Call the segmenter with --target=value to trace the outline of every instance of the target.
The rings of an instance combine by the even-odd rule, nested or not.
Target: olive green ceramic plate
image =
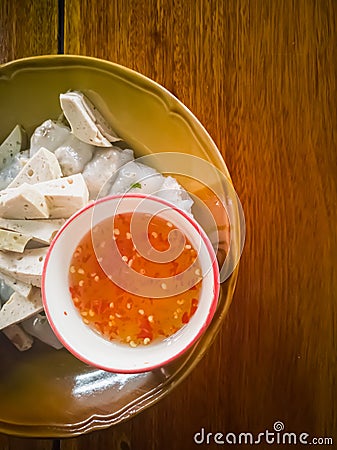
[[[178,360],[164,368],[151,372],[133,375],[123,375],[104,372],[81,363],[65,350],[56,351],[40,343],[35,343],[33,349],[23,353],[17,352],[0,332],[0,357],[2,369],[0,375],[0,431],[13,435],[43,437],[74,436],[118,423],[141,411],[164,396],[190,373],[212,342],[224,318],[233,294],[237,271],[223,284],[216,314],[209,328],[194,348]],[[207,132],[187,108],[166,90],[146,77],[121,66],[97,59],[75,56],[43,56],[14,61],[0,67],[0,142],[18,122],[30,133],[38,125],[48,118],[57,118],[60,114],[58,95],[70,89],[82,90],[87,93],[94,102],[103,99],[106,106],[100,105],[118,134],[134,148],[137,156],[154,152],[182,152],[197,156],[212,163],[229,178],[229,174],[220,154]]]

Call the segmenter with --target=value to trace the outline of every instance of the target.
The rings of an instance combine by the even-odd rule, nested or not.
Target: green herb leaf
[[[131,188],[141,188],[141,186],[142,188],[141,183],[138,182],[133,184],[132,183]]]

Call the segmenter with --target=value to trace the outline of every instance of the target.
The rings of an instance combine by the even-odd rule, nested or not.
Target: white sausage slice
[[[77,138],[86,143],[101,147],[111,147],[113,142],[119,141],[121,140],[115,133],[105,119],[88,98],[84,96],[81,92],[75,91],[71,91],[64,94],[60,94],[60,102],[63,112],[71,127],[71,131]]]

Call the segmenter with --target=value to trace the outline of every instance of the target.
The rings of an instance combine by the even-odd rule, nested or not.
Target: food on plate
[[[26,319],[42,311],[43,310],[41,294],[41,290],[35,287],[34,286],[29,295],[25,297],[15,292],[14,292],[2,307],[0,311],[0,330],[14,324],[21,322]]]
[[[82,172],[87,163],[91,160],[95,150],[94,146],[85,143],[81,141],[71,134],[70,134],[61,145],[55,151],[55,155],[57,158],[62,169],[63,176],[71,175]]]
[[[2,278],[4,277],[1,277],[0,280],[0,308],[10,297],[14,291],[7,281]]]
[[[13,324],[8,326],[2,330],[3,334],[13,343],[18,350],[23,351],[29,350],[32,347],[34,340],[31,334],[28,334],[23,328],[16,324]]]
[[[10,252],[0,252],[0,272],[24,283],[40,287],[41,285],[41,278],[44,261],[48,248],[43,246],[42,248],[28,249],[22,253]]]
[[[29,157],[29,152],[24,150],[27,142],[27,136],[23,129],[18,124],[0,146],[0,189],[5,189],[8,185],[19,172]]]
[[[71,127],[71,130],[74,135],[83,142],[101,147],[111,147],[113,142],[120,141],[120,139],[98,110],[83,93],[76,91],[71,91],[60,95],[60,101],[63,112]]]
[[[114,173],[121,167],[128,162],[133,160],[134,156],[132,150],[128,149],[122,150],[115,147],[111,147],[107,149],[100,149],[96,150],[95,154],[91,161],[86,165],[83,172],[83,176],[86,182],[89,191],[90,199],[95,199],[99,195],[106,194],[106,184]],[[104,193],[100,191],[103,187]]]
[[[68,218],[78,210],[88,203],[88,189],[82,174],[74,174],[76,175],[61,178],[41,183],[37,183],[34,187],[44,198],[46,200],[48,208],[48,217],[57,219],[64,218]]]
[[[27,244],[31,239],[31,237],[17,232],[5,230],[0,230],[0,250],[4,250],[17,252],[22,253],[24,250]]]
[[[23,128],[18,124],[0,146],[0,328],[19,350],[28,350],[33,344],[32,336],[56,348],[62,347],[53,333],[45,316],[39,314],[42,310],[40,287],[43,267],[48,248],[54,236],[67,219],[98,196],[127,192],[141,192],[156,195],[171,201],[190,214],[193,201],[176,180],[134,160],[133,150],[119,144],[120,139],[115,133],[99,111],[82,92],[70,91],[59,95],[63,116],[57,120],[48,119],[34,129],[29,141]],[[186,296],[186,303],[177,306],[178,319],[169,328],[153,329],[152,341],[158,335],[165,336],[190,316],[196,301]],[[133,336],[132,341],[138,343],[139,339]]]
[[[42,147],[30,158],[18,174],[14,179],[8,186],[8,188],[14,188],[19,186],[25,183],[32,184],[59,178],[63,175],[58,161],[54,154],[48,150]]]
[[[34,156],[37,151],[42,147],[55,154],[56,157],[61,167],[62,175],[66,176],[81,172],[86,164],[86,163],[90,161],[95,150],[95,147],[80,140],[72,134],[70,128],[63,123],[50,120],[47,120],[39,127],[34,131],[31,140],[30,157]]]
[[[87,204],[88,200],[88,189],[82,174],[76,174],[71,176],[29,185],[25,183],[16,188],[8,188],[0,192],[0,213],[1,217],[9,219],[41,219],[48,218],[55,219],[68,218],[79,209]]]
[[[166,262],[149,257],[149,250],[144,257],[134,245],[131,224],[133,220],[138,233],[147,233],[138,237],[144,242],[148,239],[151,248],[163,255],[170,249],[169,234],[178,228],[156,214],[147,225],[146,213],[122,213],[101,222],[82,238],[73,255],[69,269],[69,283],[71,296],[85,323],[108,339],[128,344],[132,347],[149,344],[172,335],[190,320],[197,308],[201,284],[201,268],[197,258],[197,252],[186,237],[177,255],[169,258]],[[193,281],[190,288],[179,294],[165,296],[168,286],[163,280],[160,286],[163,298],[150,298],[125,290],[112,281],[102,268],[106,269],[110,265],[113,242],[117,245],[118,250],[126,264],[136,272],[152,279],[182,278],[178,281],[185,286],[190,280],[189,268],[193,265]],[[92,234],[99,237],[99,262],[95,255],[97,253],[93,244]],[[111,266],[111,273],[117,270]]]
[[[28,334],[36,338],[50,346],[56,349],[59,349],[63,347],[61,343],[58,340],[53,332],[45,315],[40,313],[33,316],[23,321],[21,324],[22,329]]]
[[[111,179],[112,183],[108,192],[110,194],[134,193],[152,194],[162,198],[173,203],[180,208],[191,214],[191,208],[193,204],[193,201],[187,193],[177,181],[170,176],[164,176],[158,172],[153,168],[141,163],[135,161],[131,161],[124,165],[116,172],[115,176]]]
[[[12,277],[1,272],[0,273],[0,286],[3,285],[5,286],[2,289],[3,292],[7,292],[5,288],[9,289],[10,294],[3,295],[1,296],[3,301],[3,303],[8,300],[10,296],[14,291],[18,293],[24,297],[28,297],[29,293],[31,292],[32,286],[31,284],[28,284],[20,281]]]
[[[63,219],[56,219],[36,220],[32,221],[26,220],[17,220],[0,218],[0,229],[15,231],[30,236],[32,240],[38,243],[48,245],[50,244],[54,236],[64,223],[66,221]]]
[[[48,119],[39,126],[35,130],[32,135],[30,141],[30,156],[31,158],[42,146],[52,152],[59,148],[63,143],[70,135],[70,131],[69,127],[60,122],[55,121]]]
[[[26,134],[21,126],[17,125],[12,131],[9,135],[0,146],[0,169],[5,168],[8,164],[19,152],[25,148],[27,140]]]
[[[36,189],[34,185],[29,185],[25,183],[17,188],[10,188],[0,191],[0,215],[2,218],[17,219],[43,219],[49,217],[49,212],[46,200],[43,194],[39,193]]]

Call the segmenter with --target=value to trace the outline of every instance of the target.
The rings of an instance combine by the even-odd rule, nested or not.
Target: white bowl
[[[219,294],[219,269],[212,245],[207,236],[195,220],[169,202],[155,197],[133,194],[128,194],[121,196],[110,196],[89,204],[70,218],[59,231],[51,245],[45,261],[42,279],[42,296],[47,317],[57,337],[69,351],[82,361],[107,371],[126,373],[133,373],[147,371],[163,366],[181,355],[194,344],[207,328],[215,312]],[[202,285],[197,310],[187,323],[172,336],[145,346],[141,345],[133,348],[125,344],[107,340],[84,323],[71,297],[69,290],[69,265],[76,248],[83,237],[94,225],[116,214],[117,208],[119,213],[123,213],[136,211],[153,215],[157,214],[180,229],[198,252],[198,256],[202,274]]]

